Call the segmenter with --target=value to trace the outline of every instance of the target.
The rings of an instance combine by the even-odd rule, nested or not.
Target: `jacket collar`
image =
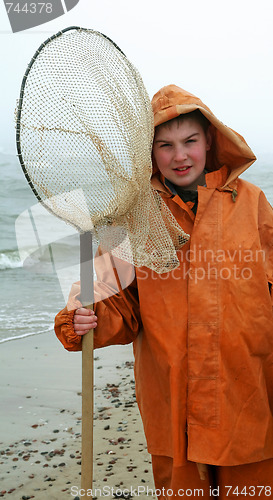
[[[218,170],[213,171],[206,174],[206,187],[209,189],[217,189],[221,191],[232,191],[236,189],[237,185],[237,179],[229,181],[229,170],[225,165]],[[161,173],[157,172],[152,178],[152,185],[154,189],[168,197],[174,196],[175,194],[165,181],[165,179]]]

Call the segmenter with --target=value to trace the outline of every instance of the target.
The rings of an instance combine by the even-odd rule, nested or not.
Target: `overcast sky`
[[[76,7],[61,17],[38,27],[18,33],[12,33],[2,0],[0,0],[0,45],[1,65],[0,94],[1,98],[0,147],[6,150],[14,150],[14,110],[24,72],[32,56],[40,44],[52,34],[67,26],[76,25],[101,31],[115,41],[141,73],[150,97],[162,86],[173,83],[195,94],[203,100],[222,121],[242,134],[256,154],[270,153],[273,157],[273,99],[272,95],[273,73],[273,57],[272,0],[230,0],[226,1],[214,0],[163,0],[80,0]]]

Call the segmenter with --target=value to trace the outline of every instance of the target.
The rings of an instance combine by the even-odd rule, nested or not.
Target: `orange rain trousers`
[[[196,463],[188,461],[186,465],[177,467],[173,467],[173,460],[169,457],[152,455],[152,461],[156,492],[159,500],[179,499],[186,498],[193,500],[197,498],[202,498],[203,500],[222,499],[250,499],[264,500],[273,498],[273,459],[249,464],[234,466],[207,466],[206,480],[201,480],[199,472]]]

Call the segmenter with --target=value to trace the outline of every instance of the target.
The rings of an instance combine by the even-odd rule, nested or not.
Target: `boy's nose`
[[[187,157],[187,156],[186,152],[184,148],[176,148],[174,154],[174,160],[177,161],[182,161],[186,159]]]

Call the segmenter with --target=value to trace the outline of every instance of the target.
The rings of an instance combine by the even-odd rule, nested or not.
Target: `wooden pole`
[[[94,405],[93,400],[93,374],[94,370],[93,363],[93,330],[91,330],[83,336],[82,343],[82,449],[81,458],[81,489],[85,490],[85,495],[81,497],[85,500],[92,498],[89,494],[87,497],[87,491],[92,489],[93,475],[93,409]],[[92,309],[94,300],[93,281],[93,264],[92,241],[92,233],[85,233],[80,235],[80,268],[81,290],[81,302],[83,306]]]

